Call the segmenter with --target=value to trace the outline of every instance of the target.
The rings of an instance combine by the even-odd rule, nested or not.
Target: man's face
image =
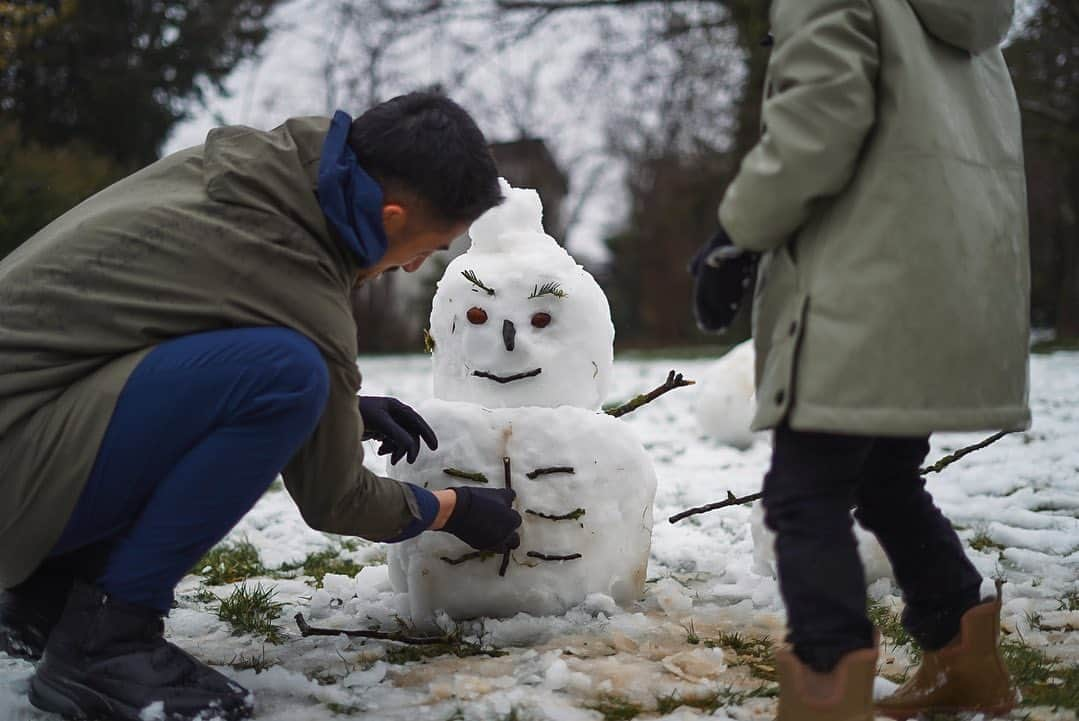
[[[468,222],[447,224],[433,222],[419,213],[411,213],[405,208],[399,205],[387,204],[384,208],[383,217],[388,243],[387,252],[376,265],[361,272],[360,280],[373,278],[387,271],[402,269],[408,272],[414,272],[420,268],[428,257],[437,251],[447,250],[453,240],[466,232],[468,228]]]

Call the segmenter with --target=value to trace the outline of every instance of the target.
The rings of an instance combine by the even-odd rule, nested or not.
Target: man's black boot
[[[7,590],[0,590],[0,651],[14,657],[35,661],[41,658],[51,631],[60,618],[73,582],[72,577],[68,574],[43,566],[22,584]]]
[[[62,616],[48,640],[44,657],[30,683],[29,699],[35,707],[73,719],[110,719],[136,721],[148,717],[179,721],[220,717],[229,721],[251,717],[252,697],[246,690],[163,639],[163,620],[157,611],[115,600],[96,587],[76,582]]]

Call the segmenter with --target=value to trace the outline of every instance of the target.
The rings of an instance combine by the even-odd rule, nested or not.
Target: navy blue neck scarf
[[[350,254],[363,267],[370,267],[379,261],[387,251],[388,243],[382,220],[383,192],[379,185],[364,171],[347,141],[352,119],[347,113],[338,109],[333,117],[330,129],[323,144],[318,173],[318,198],[322,211]]]

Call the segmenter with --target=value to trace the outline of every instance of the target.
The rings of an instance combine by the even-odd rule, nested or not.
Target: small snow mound
[[[686,592],[685,587],[672,578],[665,578],[654,585],[653,594],[656,600],[665,613],[673,616],[684,615],[692,609],[693,600]]]
[[[611,596],[601,593],[592,593],[587,596],[580,606],[593,615],[601,613],[612,616],[618,613],[620,609],[617,604]]]
[[[754,385],[754,371],[755,355],[752,341],[746,341],[730,351],[707,370],[699,385],[696,413],[699,427],[704,433],[725,444],[741,450],[746,449],[753,445],[754,435],[750,427],[756,408]]]
[[[587,675],[579,672],[572,671],[565,660],[557,657],[558,652],[551,652],[554,657],[544,672],[544,684],[553,690],[560,690],[568,688],[580,691],[588,691],[591,687],[591,680]]]

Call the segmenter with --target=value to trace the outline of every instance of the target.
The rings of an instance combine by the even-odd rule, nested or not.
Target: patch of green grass
[[[735,665],[747,666],[754,677],[769,681],[775,681],[776,677],[773,642],[767,637],[750,637],[735,633],[723,633],[713,639],[707,639],[703,641],[704,645],[711,648],[719,647],[730,651],[735,654],[737,658]]]
[[[644,712],[644,707],[624,697],[609,694],[603,696],[595,703],[586,707],[599,713],[604,716],[604,721],[628,721],[635,718]]]
[[[1079,610],[1079,591],[1073,591],[1068,593],[1059,601],[1058,610],[1074,611]]]
[[[275,664],[271,661],[267,661],[265,653],[265,646],[263,645],[260,655],[251,654],[250,656],[241,653],[235,655],[228,665],[236,670],[253,670],[258,674],[267,670]]]
[[[375,566],[386,565],[388,561],[386,549],[382,548],[365,555],[365,563],[369,566]]]
[[[283,639],[281,629],[273,622],[280,616],[283,605],[272,600],[277,593],[274,587],[265,588],[259,583],[252,589],[245,583],[235,588],[229,598],[221,599],[217,614],[220,619],[230,624],[236,634],[246,633],[261,636],[271,643],[280,643]]]
[[[387,648],[385,656],[383,660],[390,664],[399,665],[421,661],[446,655],[451,655],[461,658],[479,656],[500,657],[505,656],[506,652],[500,650],[462,641],[451,641],[445,643],[418,645],[401,644]]]
[[[366,710],[364,707],[356,705],[350,705],[333,702],[329,702],[325,704],[325,707],[335,715],[351,717]]]
[[[667,715],[682,707],[698,709],[710,715],[722,708],[742,705],[747,701],[753,698],[775,698],[778,694],[778,686],[774,684],[765,684],[752,689],[736,689],[728,686],[699,696],[683,697],[677,692],[670,695],[657,698],[657,711],[662,715]]]
[[[337,539],[337,543],[345,550],[350,552],[354,552],[359,550],[361,546],[361,542],[356,537],[334,537]]]
[[[920,662],[922,655],[921,649],[903,626],[899,615],[886,606],[870,599],[867,603],[867,614],[872,623],[880,632],[882,636],[894,645],[907,647],[908,654],[915,663]]]
[[[316,588],[321,588],[326,574],[330,573],[354,577],[362,570],[363,566],[351,560],[340,556],[342,549],[336,549],[330,548],[310,554],[302,562],[283,565],[276,570],[277,573],[286,574],[302,570],[303,574],[311,577],[315,580]]]
[[[237,542],[221,544],[210,550],[195,566],[191,572],[203,576],[205,584],[216,586],[245,580],[253,576],[265,575],[267,571],[262,564],[257,548],[246,539]]]
[[[985,530],[979,530],[968,544],[971,549],[982,552],[988,552],[990,549],[999,551],[1004,549],[1005,546],[993,540]]]
[[[1019,638],[1004,638],[1001,643],[1001,650],[1007,667],[1023,696],[1023,706],[1048,706],[1079,711],[1079,664],[1071,664],[1053,659],[1040,650],[1030,646]]]
[[[193,595],[195,601],[206,604],[221,600],[217,596],[207,589],[205,585],[200,585]]]
[[[692,619],[690,619],[689,624],[683,626],[687,633],[686,642],[691,645],[696,645],[700,644],[701,640],[695,629],[694,624]]]

